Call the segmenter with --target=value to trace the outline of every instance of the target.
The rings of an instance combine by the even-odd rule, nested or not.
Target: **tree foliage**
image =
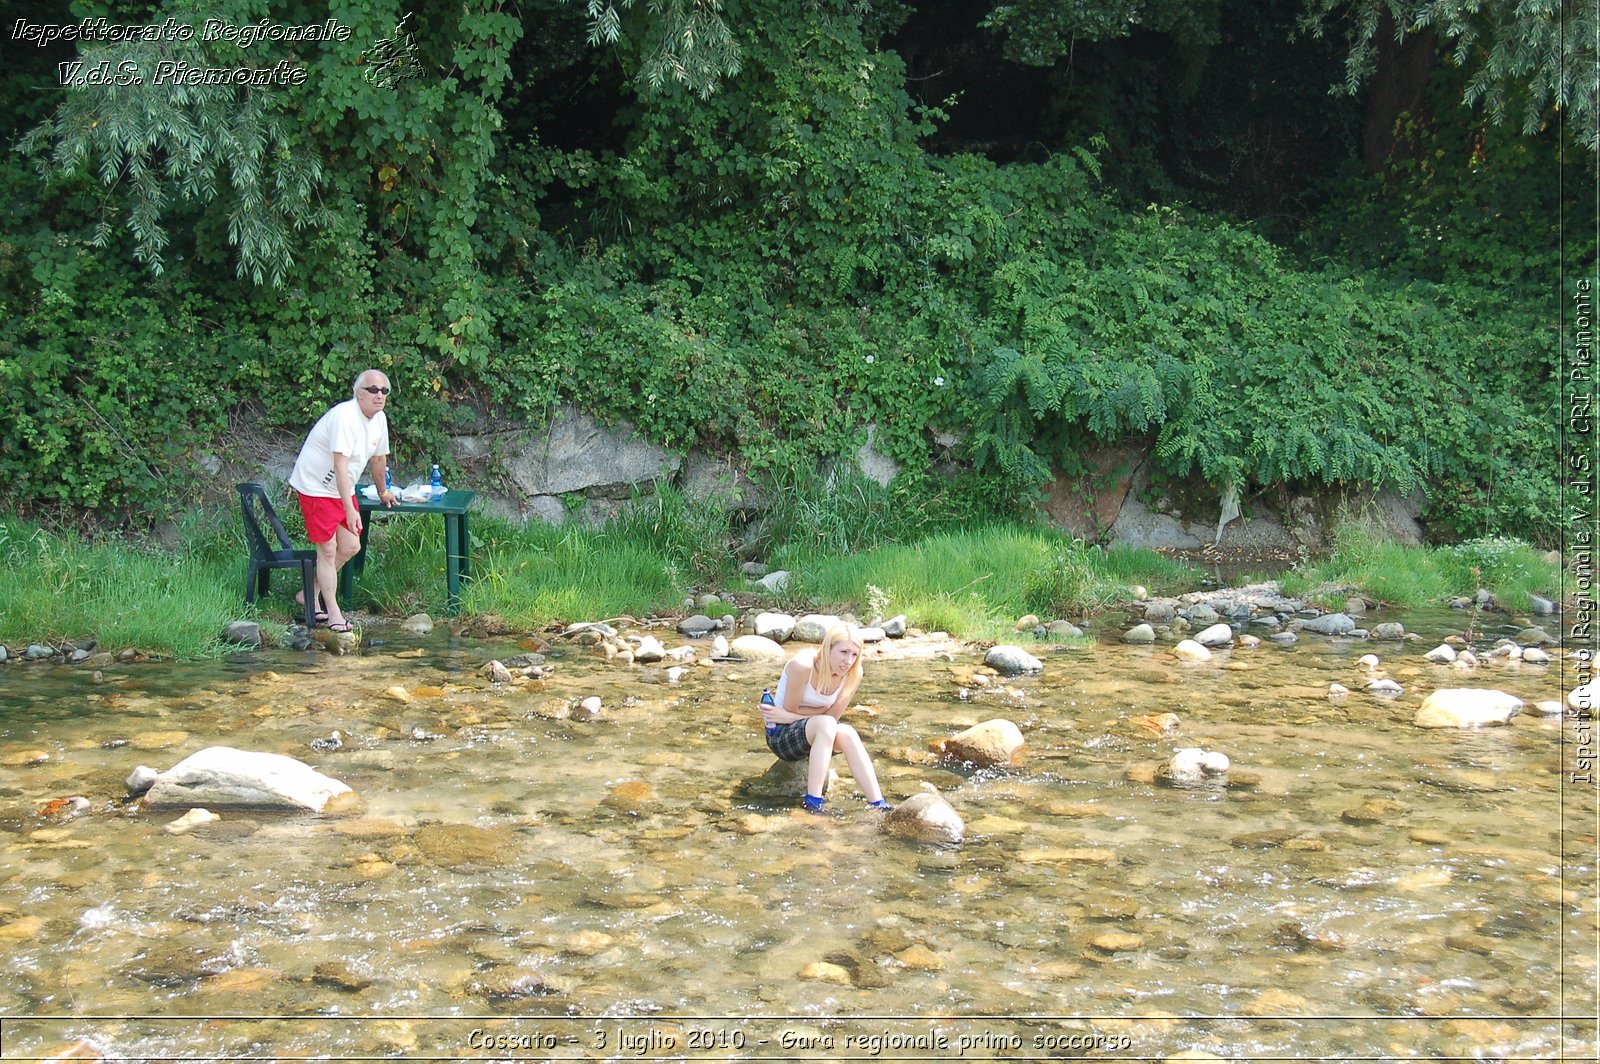
[[[1353,93],[1373,74],[1386,15],[1397,39],[1431,28],[1453,64],[1468,75],[1460,97],[1468,107],[1482,106],[1494,122],[1517,122],[1524,134],[1534,135],[1548,120],[1552,111],[1560,112],[1576,137],[1592,152],[1600,152],[1600,58],[1595,49],[1600,36],[1600,7],[1586,0],[1310,0],[1301,26],[1319,36],[1331,27],[1341,27],[1349,42],[1344,90]]]

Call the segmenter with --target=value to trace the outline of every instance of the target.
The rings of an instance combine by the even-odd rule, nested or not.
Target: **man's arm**
[[[388,488],[386,476],[386,455],[374,455],[369,463],[369,467],[376,492],[386,507],[394,506],[395,494]]]
[[[347,528],[359,535],[361,528],[361,523],[359,513],[353,501],[354,487],[353,478],[350,471],[348,455],[335,451],[333,457],[336,487],[345,510]]]

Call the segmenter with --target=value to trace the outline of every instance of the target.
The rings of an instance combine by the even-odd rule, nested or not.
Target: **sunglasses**
[[[386,395],[390,394],[391,389],[387,387],[375,386],[364,386],[362,390],[375,395]]]

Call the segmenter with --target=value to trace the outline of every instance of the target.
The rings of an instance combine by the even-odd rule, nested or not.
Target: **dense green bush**
[[[969,512],[1010,513],[1055,470],[1075,470],[1085,447],[1154,437],[1161,471],[1225,486],[1362,481],[1405,488],[1427,480],[1438,529],[1453,536],[1506,531],[1548,543],[1555,537],[1552,327],[1500,288],[1545,266],[1546,229],[1525,259],[1472,268],[1481,228],[1439,262],[1425,256],[1422,230],[1448,214],[1448,186],[1419,179],[1394,201],[1382,262],[1307,263],[1243,226],[1169,207],[1131,213],[1113,206],[1091,145],[1001,167],[972,154],[932,158],[919,145],[942,117],[910,102],[903,63],[867,30],[882,20],[857,4],[763,0],[734,20],[741,69],[709,97],[667,83],[627,103],[613,148],[560,150],[504,128],[559,50],[536,20],[491,3],[425,5],[435,18],[421,45],[429,76],[394,88],[360,77],[360,49],[398,20],[396,3],[332,6],[358,36],[314,57],[315,81],[279,100],[274,115],[293,149],[320,159],[319,226],[297,241],[281,287],[235,279],[224,215],[200,201],[176,201],[163,217],[173,239],[161,280],[150,284],[125,235],[92,245],[115,195],[78,169],[39,184],[15,156],[4,163],[0,231],[0,468],[16,506],[81,505],[150,514],[190,494],[184,473],[248,401],[276,425],[301,431],[369,363],[391,373],[397,451],[444,455],[446,434],[470,418],[540,420],[562,401],[633,424],[664,445],[736,451],[773,483],[854,453],[868,438],[906,469],[894,505],[940,509],[953,491]],[[299,5],[237,2],[226,14],[302,21]],[[950,486],[926,470],[951,458],[975,475]]]

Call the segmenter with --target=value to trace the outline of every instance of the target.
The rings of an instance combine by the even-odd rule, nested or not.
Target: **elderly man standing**
[[[385,475],[389,443],[384,407],[391,389],[388,378],[380,371],[368,368],[356,376],[352,399],[331,407],[312,428],[299,454],[288,483],[297,491],[309,539],[317,551],[316,583],[320,606],[309,611],[311,622],[324,621],[330,630],[344,632],[352,630],[335,599],[338,571],[359,552],[361,523],[354,492],[362,468],[370,463],[372,479],[385,506],[393,506],[396,497],[387,488]]]

